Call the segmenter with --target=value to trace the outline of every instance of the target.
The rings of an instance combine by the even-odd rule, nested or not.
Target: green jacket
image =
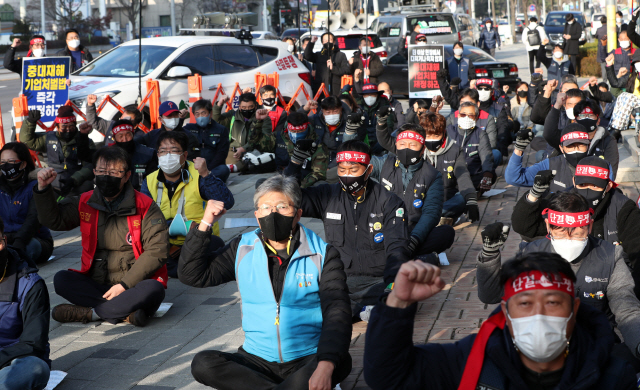
[[[230,129],[230,147],[243,147],[247,152],[256,149],[263,153],[271,153],[275,152],[275,138],[271,137],[272,131],[271,121],[269,117],[264,120],[257,121],[254,115],[249,121],[245,121],[239,110],[235,110],[222,113],[222,107],[215,104],[212,111],[212,119],[222,125]]]
[[[326,173],[329,160],[329,153],[327,147],[322,143],[321,143],[312,157],[311,156],[310,169],[313,171],[301,180],[301,188],[311,187],[315,183],[319,181],[326,180]],[[295,145],[291,140],[288,132],[283,132],[282,137],[290,157],[293,155]],[[317,135],[311,126],[309,126],[309,131],[305,139],[317,141]],[[285,123],[285,129],[287,126]]]

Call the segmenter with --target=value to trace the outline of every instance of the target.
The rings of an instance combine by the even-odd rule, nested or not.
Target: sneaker
[[[131,324],[138,327],[143,327],[147,325],[149,321],[150,317],[142,309],[138,309],[138,310],[132,313],[124,319],[124,322]]]
[[[230,171],[230,173],[233,173],[238,171],[236,165],[234,164],[227,164],[228,167]]]
[[[369,321],[370,315],[372,310],[374,306],[372,305],[367,305],[369,306],[364,306],[359,315],[362,321],[367,322]]]
[[[51,313],[52,317],[55,321],[63,323],[72,322],[78,322],[87,323],[91,321],[92,315],[92,308],[85,307],[69,304],[61,304],[54,307]]]

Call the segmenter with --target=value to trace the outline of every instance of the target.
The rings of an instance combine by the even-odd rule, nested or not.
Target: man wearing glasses
[[[134,190],[129,180],[131,173],[130,157],[122,148],[108,147],[97,151],[94,158],[96,190],[84,193],[79,197],[68,197],[58,203],[51,186],[57,175],[55,169],[47,168],[38,172],[38,184],[33,193],[40,223],[54,230],[67,231],[80,226],[82,244],[81,267],[79,271],[73,270],[59,271],[54,277],[54,287],[57,294],[68,300],[72,304],[62,304],[52,308],[52,318],[59,322],[84,322],[104,320],[114,324],[123,321],[139,326],[145,326],[164,299],[167,280],[166,262],[168,254],[168,238],[166,222],[159,208],[149,197]]]
[[[312,231],[300,224],[302,194],[295,178],[277,175],[268,179],[259,186],[253,198],[256,218],[261,228],[232,239],[222,250],[214,253],[208,250],[212,225],[227,212],[222,202],[209,200],[204,215],[197,228],[191,229],[185,241],[179,264],[179,280],[190,286],[202,288],[215,286],[236,280],[242,299],[242,325],[245,336],[244,343],[235,354],[212,350],[199,352],[194,358],[191,367],[192,374],[198,382],[221,390],[264,389],[272,388],[330,390],[347,376],[351,369],[351,358],[348,352],[352,330],[346,277],[338,250],[325,242]]]
[[[233,195],[222,181],[208,170],[206,160],[200,156],[193,161],[187,161],[189,140],[186,133],[171,131],[160,134],[157,144],[159,169],[149,174],[143,182],[141,192],[152,198],[160,208],[169,226],[170,256],[167,263],[169,277],[178,278],[177,267],[181,248],[192,223],[199,224],[204,213],[204,203],[209,200],[216,200],[224,202],[225,208],[230,209],[234,204]],[[224,243],[219,237],[219,228],[217,223],[212,226],[211,252],[223,247]]]

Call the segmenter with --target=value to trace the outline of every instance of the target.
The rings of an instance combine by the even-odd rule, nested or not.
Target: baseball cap
[[[579,161],[578,166],[577,164],[574,179],[576,185],[581,184],[592,184],[602,188],[606,187],[610,180],[610,170],[609,163],[605,160],[596,156],[588,156]]]
[[[160,105],[159,110],[159,115],[161,116],[165,116],[178,111],[178,106],[173,102],[169,101],[165,101]]]
[[[562,131],[560,140],[561,146],[566,146],[571,144],[576,143],[590,144],[589,136],[585,127],[578,123],[571,123],[565,127]]]

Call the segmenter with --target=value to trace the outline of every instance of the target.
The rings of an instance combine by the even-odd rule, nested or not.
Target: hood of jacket
[[[602,140],[608,136],[609,136],[609,134],[603,127],[599,126],[598,125],[595,136],[591,139],[589,146],[588,153],[592,153],[591,152],[595,146],[599,144]]]
[[[437,151],[436,152],[432,152],[425,148],[425,151],[423,157],[426,160],[428,156],[430,158],[442,155],[443,154],[449,150],[456,141],[450,137],[448,137],[446,131],[445,131],[444,135],[446,138],[445,142],[445,146],[441,148]]]

